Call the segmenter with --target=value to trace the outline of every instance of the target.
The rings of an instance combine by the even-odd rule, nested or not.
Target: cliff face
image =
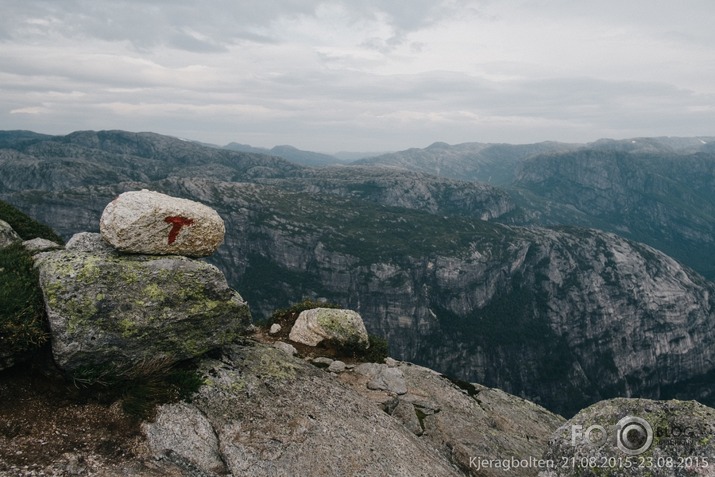
[[[548,223],[563,223],[571,217],[570,223],[590,224],[651,245],[688,264],[709,278],[715,277],[715,263],[712,252],[715,246],[715,154],[704,152],[687,155],[671,155],[613,150],[590,149],[564,154],[537,157],[523,163],[514,184],[516,195],[526,192],[530,198],[531,222]]]

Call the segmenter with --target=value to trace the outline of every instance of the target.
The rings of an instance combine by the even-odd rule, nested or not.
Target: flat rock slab
[[[223,241],[225,233],[224,222],[214,209],[194,201],[178,198],[147,190],[125,192],[120,195],[106,207],[100,219],[100,232],[104,240],[120,251],[131,253],[170,255],[182,255],[194,257],[208,256],[215,252]]]
[[[89,242],[101,240],[97,234],[93,237],[85,235],[82,241],[71,241],[77,248],[41,253],[35,256],[52,335],[52,351],[58,367],[75,375],[84,370],[100,370],[106,367],[125,367],[149,359],[161,358],[171,362],[194,357],[224,345],[245,333],[250,321],[249,307],[237,292],[229,287],[223,274],[215,267],[204,262],[178,256],[123,255],[113,251],[98,252],[85,250],[101,250],[101,246],[92,246]]]

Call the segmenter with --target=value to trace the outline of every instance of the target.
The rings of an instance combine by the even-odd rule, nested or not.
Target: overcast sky
[[[3,0],[0,21],[0,129],[25,129],[60,135],[82,129],[118,129],[156,132],[223,145],[231,141],[266,147],[285,144],[316,151],[384,151],[426,146],[435,141],[528,143],[549,140],[584,142],[604,137],[621,138],[640,136],[715,136],[715,1],[706,0],[337,0]]]

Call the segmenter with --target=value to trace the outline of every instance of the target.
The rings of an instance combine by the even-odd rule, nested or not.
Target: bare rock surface
[[[206,384],[193,396],[191,404],[161,406],[155,423],[147,426],[153,451],[159,456],[175,453],[210,476],[218,469],[210,467],[217,461],[199,459],[192,449],[201,447],[203,455],[219,455],[228,473],[234,476],[376,476],[454,476],[463,475],[458,469],[368,399],[364,398],[326,372],[270,346],[250,343],[228,347],[219,360],[204,360],[201,367]],[[198,433],[182,431],[196,419],[202,422],[201,429],[208,422],[218,440],[202,438]],[[184,440],[183,445],[167,449],[178,435]]]
[[[37,254],[36,259],[52,337],[52,349],[55,361],[59,367],[74,374],[89,369],[96,371],[105,367],[120,367],[159,357],[171,362],[194,357],[232,341],[245,332],[251,317],[248,306],[237,292],[229,287],[223,274],[215,267],[204,262],[178,256],[123,255],[106,249],[102,252],[83,250],[103,250],[101,240],[97,234],[70,241],[73,248]]]
[[[340,345],[353,345],[366,349],[369,345],[368,334],[361,316],[355,311],[343,309],[323,308],[315,308],[301,312],[291,330],[289,336],[290,340],[310,346],[315,346],[324,341],[328,340]]]
[[[467,476],[536,476],[539,469],[533,465],[512,469],[506,474],[502,468],[486,468],[480,465],[480,461],[485,459],[491,462],[503,461],[516,457],[520,460],[541,458],[546,449],[551,434],[564,422],[563,418],[531,402],[499,390],[478,385],[460,382],[456,384],[433,370],[409,363],[399,363],[390,359],[390,366],[372,363],[367,363],[357,366],[354,371],[340,374],[339,379],[352,387],[356,392],[380,406],[389,414],[423,442],[440,453],[443,458],[459,468]],[[366,385],[383,370],[399,371],[408,391],[400,396],[389,390]]]
[[[100,221],[100,231],[104,239],[120,251],[132,253],[195,256],[208,256],[215,252],[223,241],[225,232],[224,222],[216,211],[209,207],[194,201],[178,198],[147,190],[124,192],[104,208]]]

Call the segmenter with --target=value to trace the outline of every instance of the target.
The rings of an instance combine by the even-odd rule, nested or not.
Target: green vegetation
[[[31,257],[21,244],[15,244],[0,251],[0,349],[9,354],[21,353],[38,349],[49,339],[44,316],[44,305],[41,292],[38,285],[38,277]],[[7,203],[0,200],[0,218],[6,222],[25,240],[40,237],[62,243],[62,239],[48,227],[37,222]]]
[[[351,344],[345,345],[339,349],[340,354],[352,357],[361,361],[368,362],[383,363],[385,358],[389,357],[389,349],[388,341],[381,337],[370,334],[368,335],[369,343],[369,347],[366,349],[356,344]]]
[[[49,227],[34,220],[11,205],[3,201],[0,201],[0,218],[9,224],[23,240],[29,240],[40,237],[61,244],[65,242]]]
[[[44,317],[44,305],[41,292],[38,285],[37,271],[33,267],[33,262],[30,256],[20,244],[15,244],[0,251],[0,347],[4,352],[19,353],[36,349],[48,341],[48,337]]]
[[[196,370],[193,362],[189,361],[172,365],[165,359],[159,358],[144,361],[125,368],[117,368],[109,366],[98,368],[87,367],[75,371],[71,377],[75,385],[86,399],[92,397],[108,402],[120,399],[125,412],[138,419],[148,419],[159,404],[188,400],[203,385],[203,380]]]
[[[295,304],[287,308],[276,310],[269,319],[265,326],[269,328],[271,324],[277,323],[282,325],[283,327],[285,323],[290,328],[297,318],[299,314],[303,311],[316,308],[332,308],[337,309],[342,308],[340,305],[332,303],[324,302],[308,299],[304,299],[303,301]]]

